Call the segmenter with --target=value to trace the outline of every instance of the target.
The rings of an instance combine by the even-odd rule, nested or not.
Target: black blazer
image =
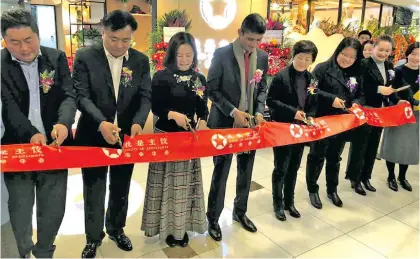
[[[293,69],[291,64],[277,73],[269,88],[267,96],[267,105],[270,109],[271,118],[275,121],[280,122],[291,123],[293,122],[302,123],[294,120],[295,115],[298,110],[302,110],[306,113],[307,117],[315,117],[317,113],[318,103],[320,101],[324,102],[326,106],[331,106],[334,100],[335,96],[322,91],[317,91],[316,94],[311,94],[306,92],[307,95],[304,107],[300,107],[299,103],[298,94],[296,90],[296,86],[292,79],[293,77]],[[311,84],[311,79],[316,79],[309,71],[304,71],[307,83],[306,89]]]
[[[392,85],[392,81],[390,77],[389,70],[393,70],[393,65],[390,61],[385,61],[385,67],[387,79],[387,83],[385,84],[382,76],[374,60],[370,57],[362,60],[363,89],[365,96],[365,103],[367,106],[379,108],[382,107],[382,103],[388,104],[388,97],[382,95],[377,92],[379,86],[388,86]]]
[[[313,74],[318,80],[318,88],[323,91],[333,95],[344,100],[347,108],[350,108],[353,103],[356,103],[360,105],[364,105],[365,101],[364,95],[362,87],[363,81],[361,76],[357,74],[349,76],[351,77],[355,77],[358,84],[354,91],[350,91],[346,84],[348,79],[346,79],[343,73],[336,63],[334,59],[331,59],[327,61],[319,64],[314,68]],[[342,114],[346,113],[345,111],[332,107],[330,103],[321,102],[318,108],[317,117],[331,115]]]
[[[217,49],[214,54],[208,73],[207,82],[207,86],[209,98],[212,102],[212,104],[208,120],[208,126],[211,128],[232,128],[234,120],[230,115],[233,109],[239,106],[241,94],[241,82],[240,69],[237,61],[234,55],[233,44],[226,45],[228,46]],[[254,111],[252,111],[253,115],[258,112],[259,113],[264,114],[267,86],[266,75],[268,68],[268,57],[267,53],[257,48],[257,69],[261,69],[263,72],[263,78],[255,90],[254,95]]]
[[[81,112],[81,116],[78,123],[75,141],[79,145],[108,146],[99,130],[99,126],[102,121],[114,122],[116,112],[118,112],[118,125],[121,129],[121,136],[125,134],[130,135],[132,124],[139,124],[143,129],[151,108],[151,84],[149,62],[147,56],[135,50],[130,48],[128,52],[129,57],[127,61],[124,57],[123,67],[126,67],[132,71],[132,80],[129,86],[124,86],[121,82],[118,95],[118,106],[115,98],[113,82],[111,72],[103,45],[99,45],[81,49],[77,51],[73,68],[73,74],[74,84],[77,94],[78,107]]]
[[[390,104],[396,105],[400,100],[405,100],[409,102],[413,106],[419,106],[419,100],[415,99],[414,96],[419,90],[418,73],[419,71],[409,69],[409,68],[404,65],[402,65],[395,68],[395,77],[392,83],[392,88],[396,89],[410,84],[411,88],[398,92],[389,96]]]
[[[38,69],[39,73],[55,71],[54,79],[54,83],[48,92],[44,93],[40,85],[39,89],[41,104],[41,115],[48,143],[52,142],[51,132],[55,124],[62,124],[66,126],[69,132],[69,137],[64,141],[63,145],[69,145],[72,139],[72,132],[71,127],[74,121],[76,110],[76,97],[65,53],[61,51],[41,46],[40,48],[42,55],[38,57]],[[30,99],[28,85],[20,65],[17,61],[13,61],[11,55],[7,49],[1,50],[1,96],[3,108],[2,115],[5,128],[5,133],[1,144],[8,144],[29,143],[32,136],[40,132],[32,125],[28,118]]]

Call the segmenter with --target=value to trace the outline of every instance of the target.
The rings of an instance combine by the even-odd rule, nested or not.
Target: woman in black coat
[[[363,91],[365,95],[365,105],[370,107],[381,108],[384,103],[387,105],[389,101],[387,96],[391,95],[394,92],[391,86],[394,76],[393,64],[387,60],[392,52],[393,41],[390,35],[382,35],[377,38],[374,44],[372,56],[361,61],[362,67],[361,71],[363,78]],[[348,172],[346,178],[351,178],[351,184],[356,193],[365,196],[366,193],[361,184],[362,182],[367,190],[374,192],[377,190],[371,185],[370,181],[374,165],[376,158],[383,127],[366,126],[370,129],[367,138],[367,144],[365,153],[363,154],[364,158],[364,164],[360,172]],[[350,157],[354,153],[358,153],[361,151],[352,144],[350,147]],[[353,173],[355,175],[349,175]]]
[[[322,204],[318,192],[319,188],[317,181],[322,170],[325,159],[326,161],[326,170],[327,190],[328,198],[332,200],[333,204],[339,207],[344,206],[337,193],[338,179],[341,157],[346,142],[351,141],[356,148],[362,152],[350,155],[347,167],[347,172],[360,172],[363,161],[363,155],[366,144],[365,136],[367,127],[363,126],[322,140],[312,143],[310,149],[307,160],[306,173],[306,178],[307,186],[311,203],[315,208],[322,209]],[[364,104],[364,95],[361,87],[362,83],[362,79],[360,76],[360,61],[362,58],[362,46],[356,39],[348,37],[342,40],[335,51],[333,55],[328,61],[321,63],[315,68],[313,73],[318,80],[319,89],[328,93],[335,95],[344,100],[346,108]],[[332,108],[328,103],[320,102],[316,116],[322,116],[342,114],[347,112],[343,109]]]
[[[294,46],[292,51],[293,59],[293,63],[279,72],[273,80],[267,95],[267,104],[270,110],[271,116],[274,121],[279,122],[299,124],[310,123],[316,115],[318,104],[321,100],[331,106],[342,107],[343,101],[333,95],[317,90],[316,78],[306,69],[315,61],[318,51],[313,41],[298,41]],[[294,191],[296,183],[297,173],[300,165],[305,144],[295,144],[286,146],[274,147],[274,168],[272,178],[272,190],[274,211],[277,218],[282,221],[286,220],[284,210],[288,210],[292,217],[299,218],[300,214],[294,206]]]

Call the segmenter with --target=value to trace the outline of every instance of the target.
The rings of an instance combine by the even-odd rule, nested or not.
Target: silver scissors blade
[[[118,143],[119,144],[122,149],[123,147],[123,145],[120,136],[119,138],[119,134],[115,131],[113,131],[113,134],[116,139],[117,139]]]
[[[54,126],[53,131],[55,139],[54,142],[57,147],[59,152],[61,152],[60,146],[58,140],[58,134],[56,129]]]
[[[191,125],[188,121],[187,117],[185,117],[186,123],[188,129],[193,135],[196,140],[198,140],[198,136],[197,136],[195,131],[191,126]]]
[[[407,85],[396,89],[394,89],[394,93],[405,90],[411,87],[410,85]]]

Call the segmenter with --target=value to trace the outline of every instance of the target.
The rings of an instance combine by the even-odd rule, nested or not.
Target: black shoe
[[[100,242],[87,242],[87,243],[82,253],[81,257],[84,258],[95,258],[96,256],[96,251],[98,247],[102,244],[101,240]]]
[[[411,192],[412,190],[412,188],[409,182],[405,179],[403,180],[399,179],[399,182],[402,188],[406,190]]]
[[[233,220],[234,220],[240,223],[244,229],[250,232],[257,232],[257,229],[253,223],[246,215],[240,216],[236,215],[236,213],[233,213]]]
[[[166,242],[169,247],[173,247],[176,246],[177,242],[172,235],[168,235],[165,241],[166,241]]]
[[[114,241],[121,250],[127,251],[131,251],[133,248],[132,244],[129,238],[124,234],[120,234],[116,236],[113,236],[109,235],[109,238]]]
[[[285,210],[288,210],[290,215],[295,218],[300,218],[301,216],[297,209],[295,207],[293,203],[292,205],[288,206],[285,207]]]
[[[281,205],[280,206],[274,205],[274,210],[276,218],[281,221],[286,221],[286,216],[284,211],[284,207],[285,206]]]
[[[332,193],[328,193],[328,195],[327,195],[329,199],[331,199],[333,204],[338,207],[342,207],[343,205],[343,203],[339,197],[337,193],[338,192],[334,192]]]
[[[355,190],[355,192],[363,196],[366,196],[366,193],[363,188],[360,182],[352,181],[351,182],[351,188]]]
[[[183,239],[178,242],[181,247],[186,247],[188,245],[189,239],[188,235],[189,234],[185,233]]]
[[[369,180],[365,180],[367,181],[362,181],[363,185],[364,185],[366,190],[373,192],[376,192],[376,188],[374,188],[371,184]]]
[[[390,179],[392,180],[388,180],[388,187],[392,190],[396,192],[398,191],[398,187],[397,183],[395,179]]]
[[[211,236],[213,240],[217,241],[221,241],[222,239],[222,233],[219,225],[217,221],[213,222],[209,221],[208,230],[209,235]]]
[[[321,209],[322,207],[322,203],[319,196],[318,192],[316,193],[309,193],[310,203],[311,201],[312,206],[313,206],[318,209]]]

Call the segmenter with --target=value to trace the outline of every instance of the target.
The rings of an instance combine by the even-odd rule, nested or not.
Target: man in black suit
[[[107,14],[103,19],[103,29],[102,33],[103,45],[84,48],[78,51],[75,58],[73,75],[81,117],[78,124],[75,142],[79,145],[120,148],[118,144],[118,138],[123,139],[123,134],[133,136],[141,134],[147,119],[151,106],[151,84],[148,57],[130,47],[133,32],[137,29],[137,22],[130,13],[120,10],[116,10]],[[91,258],[96,256],[96,248],[100,246],[105,235],[103,228],[104,224],[106,183],[108,167],[99,167],[95,168],[82,168],[84,186],[85,220],[85,231],[87,238],[87,244],[82,253],[82,258]],[[130,239],[124,234],[123,227],[125,227],[128,205],[128,197],[132,172],[134,165],[110,166],[110,191],[105,226],[110,239],[114,241],[120,249],[127,251],[133,250]]]
[[[40,46],[39,31],[36,23],[29,12],[22,10],[14,10],[3,13],[1,20],[1,31],[7,45],[1,52],[1,96],[3,107],[3,120],[5,128],[2,144],[11,144],[30,143],[36,145],[44,145],[52,143],[56,145],[66,145],[72,139],[71,130],[76,111],[76,97],[65,54],[61,51]],[[54,241],[64,216],[66,197],[68,170],[62,170],[12,173],[5,173],[4,178],[9,194],[8,202],[11,222],[19,252],[21,257],[30,257],[31,250],[34,256],[52,258],[55,250]],[[32,238],[32,218],[35,193],[37,209],[37,236],[38,242],[34,245]]]
[[[239,37],[232,43],[216,50],[208,74],[208,80],[207,84],[209,97],[212,102],[212,106],[208,120],[208,127],[216,128],[249,127],[254,115],[256,124],[260,124],[263,120],[267,86],[266,79],[266,72],[268,68],[268,55],[257,47],[264,35],[266,28],[265,20],[258,14],[250,14],[244,20],[238,32]],[[214,240],[219,241],[223,238],[218,220],[223,209],[227,180],[232,160],[232,154],[213,157],[215,167],[213,173],[212,182],[208,200],[208,206],[209,234]],[[236,193],[233,214],[233,219],[241,224],[247,231],[256,232],[257,230],[253,223],[246,216],[248,198],[255,155],[255,150],[237,155],[238,171]],[[263,78],[254,88],[250,82],[258,68],[263,71]]]
[[[377,38],[374,44],[372,56],[362,61],[363,90],[365,94],[366,101],[365,105],[369,107],[380,108],[382,107],[383,103],[388,104],[389,100],[387,96],[393,94],[392,83],[394,75],[393,64],[387,60],[392,52],[393,44],[392,36],[386,35],[382,35]],[[377,190],[371,185],[370,181],[383,128],[379,127],[367,126],[370,130],[367,139],[367,146],[364,154],[364,164],[361,171],[349,173],[348,177],[355,188],[356,193],[363,195],[367,195],[360,183],[363,183],[366,189],[372,192]],[[352,144],[350,147],[350,155],[355,152],[357,153],[361,151]]]

